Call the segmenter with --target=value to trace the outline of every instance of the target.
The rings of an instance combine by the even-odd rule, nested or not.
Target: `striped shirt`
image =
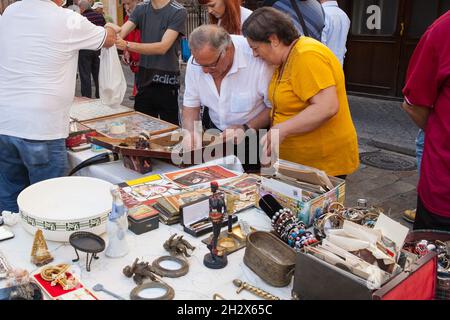
[[[85,17],[92,23],[98,26],[104,26],[106,23],[105,19],[102,14],[100,14],[96,12],[91,9],[87,9],[81,14]]]
[[[346,14],[343,10],[339,8],[337,1],[328,1],[322,4],[325,14],[325,27],[322,33],[322,42],[329,47],[338,58],[342,66],[343,64],[346,51],[346,43],[348,34],[350,27],[351,22]]]

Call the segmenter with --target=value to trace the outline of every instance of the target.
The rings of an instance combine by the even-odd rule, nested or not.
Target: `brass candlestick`
[[[264,299],[269,300],[279,300],[281,299],[263,290],[249,284],[238,279],[234,279],[236,280],[233,280],[233,284],[237,286],[238,288],[235,292],[239,294],[242,290],[246,290]]]
[[[226,206],[228,218],[228,233],[231,237],[232,231],[232,218],[235,208],[235,201],[237,200],[237,196],[228,194],[226,196]]]
[[[238,245],[237,241],[233,238],[233,232],[232,223],[233,225],[232,216],[234,212],[234,211],[236,196],[227,194],[226,197],[226,211],[228,219],[228,221],[227,236],[222,238],[219,237],[218,244],[218,246],[222,248],[228,252],[232,252],[235,251]]]

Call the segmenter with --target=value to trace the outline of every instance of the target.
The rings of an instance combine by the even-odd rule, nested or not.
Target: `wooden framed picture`
[[[102,135],[114,139],[125,139],[134,136],[139,136],[142,132],[146,132],[151,135],[155,135],[172,131],[178,128],[178,126],[157,118],[155,118],[139,112],[134,111],[132,112],[106,117],[99,119],[83,121],[82,124],[96,131]],[[120,133],[115,133],[114,128],[119,125],[123,127]]]
[[[100,99],[92,99],[84,97],[75,97],[70,110],[70,117],[77,121],[84,121],[96,119],[115,115],[119,114],[128,113],[134,111],[131,108],[121,105],[115,107],[111,107],[102,103]]]
[[[217,165],[212,165],[208,166],[200,167],[197,168],[178,171],[164,174],[166,177],[182,187],[190,187],[195,185],[207,183],[216,180],[226,179],[228,178],[237,177],[237,174],[230,171],[221,166]]]

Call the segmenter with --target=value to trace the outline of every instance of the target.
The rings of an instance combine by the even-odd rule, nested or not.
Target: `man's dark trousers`
[[[78,68],[80,77],[81,87],[81,95],[85,97],[91,98],[92,94],[91,73],[94,80],[95,88],[95,98],[99,98],[99,80],[98,82],[99,74],[99,68],[100,62],[99,55],[99,51],[89,50],[79,50]]]

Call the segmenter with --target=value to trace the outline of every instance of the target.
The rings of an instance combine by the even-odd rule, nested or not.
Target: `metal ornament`
[[[269,300],[280,300],[280,298],[273,295],[263,290],[249,284],[238,279],[234,279],[236,280],[233,280],[233,284],[239,288],[235,292],[239,294],[242,290],[246,290],[264,299]]]
[[[151,281],[156,281],[157,279],[154,268],[147,262],[143,261],[141,263],[137,257],[134,262],[131,266],[127,266],[123,269],[123,273],[126,277],[131,278],[135,281],[135,283],[139,285],[143,284],[145,280],[149,279]]]
[[[31,262],[36,265],[41,266],[49,263],[53,261],[54,259],[52,255],[50,253],[47,246],[42,230],[38,229],[35,234],[32,248],[31,257]]]
[[[55,265],[47,266],[42,269],[40,273],[41,278],[46,281],[51,283],[51,286],[54,286],[58,284],[61,285],[62,289],[66,291],[75,288],[79,283],[77,279],[72,276],[67,276],[67,272],[71,266],[67,264],[59,264]]]
[[[183,239],[183,235],[176,237],[177,235],[175,232],[163,245],[164,249],[169,252],[172,256],[180,255],[184,255],[186,258],[192,256],[192,252],[196,248],[190,244],[187,240]],[[188,250],[192,251],[189,253]]]
[[[214,293],[213,296],[213,300],[226,300],[223,296],[217,293]]]
[[[171,300],[174,298],[175,294],[174,289],[168,285],[164,283],[160,282],[148,282],[134,288],[131,292],[129,297],[133,300]],[[166,291],[163,295],[158,297],[150,298],[143,297],[139,295],[142,291],[150,288],[158,288],[163,289]]]
[[[97,284],[91,288],[95,291],[102,291],[119,300],[125,300],[124,298],[104,288],[105,287],[101,284]]]
[[[213,234],[210,242],[207,246],[209,253],[204,256],[203,264],[207,267],[213,269],[219,269],[224,268],[228,263],[226,250],[219,250],[218,245],[218,239],[220,235],[222,222],[226,213],[226,209],[225,196],[223,192],[218,190],[219,187],[217,182],[215,181],[210,183],[212,195],[209,198],[209,219],[212,224]]]
[[[187,274],[189,270],[189,266],[187,262],[186,261],[176,257],[172,256],[162,256],[154,261],[152,264],[152,269],[153,267],[154,272],[163,277],[176,278],[183,276]],[[181,267],[178,269],[173,270],[162,267],[160,263],[164,261],[172,261],[179,264]]]
[[[69,238],[69,243],[71,244],[75,251],[77,258],[71,261],[76,262],[80,260],[80,257],[78,251],[84,252],[87,254],[86,259],[86,269],[89,273],[91,269],[91,264],[93,259],[98,259],[100,258],[96,255],[101,252],[105,249],[105,241],[99,236],[93,233],[84,231],[79,231],[71,234]]]

